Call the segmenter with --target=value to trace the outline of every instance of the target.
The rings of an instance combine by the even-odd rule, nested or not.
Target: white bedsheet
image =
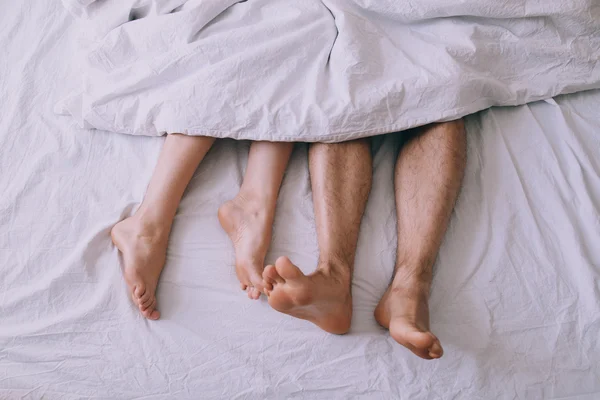
[[[600,87],[600,8],[596,1],[584,0],[376,0],[169,0],[62,0],[74,14],[81,17],[80,32],[92,33],[100,32],[81,58],[86,61],[80,86],[56,111],[75,116],[80,126],[130,134],[157,135],[167,132],[243,139],[289,141],[339,141],[397,131],[435,121],[453,119],[496,105],[518,105],[567,93]],[[80,60],[72,54],[72,63]]]
[[[392,341],[371,315],[391,276],[395,247],[392,177],[395,137],[389,136],[375,144],[375,182],[361,232],[354,284],[354,318],[351,333],[342,337],[325,334],[310,324],[272,311],[265,301],[251,302],[240,292],[233,270],[233,251],[216,218],[217,206],[237,193],[249,148],[246,142],[221,141],[195,175],[177,216],[167,262],[158,291],[162,320],[153,323],[142,319],[127,297],[116,251],[108,238],[111,226],[140,203],[163,139],[125,136],[78,129],[70,120],[53,115],[53,101],[73,88],[79,71],[68,62],[79,38],[70,18],[59,3],[26,0],[4,4],[0,20],[0,279],[0,399],[284,399],[597,399],[600,395],[600,217],[600,92],[582,93],[522,107],[490,110],[468,119],[469,158],[464,187],[438,260],[431,299],[432,328],[445,345],[446,353],[440,361],[424,362]],[[283,186],[269,261],[285,253],[308,271],[315,265],[317,254],[305,145],[298,145]]]

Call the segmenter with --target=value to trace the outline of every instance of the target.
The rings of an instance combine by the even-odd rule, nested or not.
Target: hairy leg
[[[405,346],[421,357],[427,359],[442,357],[443,350],[438,338],[430,332],[428,300],[432,277],[432,268],[440,248],[463,178],[466,161],[466,135],[463,122],[459,121],[430,125],[422,129],[403,146],[398,157],[395,174],[395,184],[397,217],[398,245],[394,279],[375,310],[375,317],[382,326],[389,328],[391,336],[399,343]]]
[[[122,254],[124,263],[124,274],[132,299],[146,318],[158,319],[160,315],[156,306],[156,287],[165,262],[168,240],[175,214],[185,190],[199,164],[214,142],[214,138],[186,136],[176,134],[167,136],[143,201],[141,205],[134,215],[116,224],[111,231],[112,240]]]
[[[328,332],[342,334],[349,331],[352,313],[351,281],[360,225],[371,187],[372,173],[372,160],[369,140],[359,140],[351,142],[335,144],[313,144],[309,151],[309,163],[316,220],[317,236],[320,253],[317,270],[309,275],[305,275],[285,257],[278,258],[275,266],[267,266],[263,274],[270,305],[278,311],[312,322]]]
[[[248,164],[242,186],[237,196],[220,207],[218,215],[222,227],[228,234],[234,246],[236,257],[236,273],[243,289],[251,299],[258,299],[264,290],[262,283],[262,274],[264,267],[264,260],[270,244],[277,200],[285,171],[293,149],[293,143],[253,142],[250,149]]]

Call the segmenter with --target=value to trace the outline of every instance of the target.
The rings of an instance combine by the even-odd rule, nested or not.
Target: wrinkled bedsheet
[[[339,141],[402,130],[435,121],[454,119],[496,105],[519,105],[561,94],[600,87],[600,3],[590,0],[425,0],[421,1],[369,0],[62,0],[66,7],[80,19],[80,31],[85,33],[80,58],[70,54],[71,61],[86,65],[78,86],[57,105],[56,112],[73,115],[82,127],[132,134],[153,135],[172,133],[273,141]]]
[[[117,252],[108,235],[113,223],[132,212],[141,200],[164,139],[81,130],[71,120],[53,114],[54,101],[74,89],[82,70],[70,61],[82,38],[71,17],[58,2],[24,0],[4,3],[0,19],[0,221],[0,400],[142,399],[391,399],[572,399],[597,400],[600,396],[600,157],[600,92],[587,92],[514,108],[493,108],[467,119],[469,158],[464,185],[436,266],[431,299],[432,328],[444,343],[446,354],[437,362],[422,361],[397,344],[375,322],[371,314],[391,278],[396,242],[392,182],[397,135],[374,139],[374,184],[362,227],[353,288],[354,318],[351,333],[342,337],[325,334],[310,324],[272,311],[264,300],[251,303],[239,289],[233,268],[233,250],[216,217],[217,206],[237,193],[247,158],[248,142],[219,141],[194,176],[177,216],[158,296],[163,319],[154,323],[144,320],[128,299]],[[286,253],[308,273],[318,259],[305,144],[297,145],[282,188],[269,262]]]

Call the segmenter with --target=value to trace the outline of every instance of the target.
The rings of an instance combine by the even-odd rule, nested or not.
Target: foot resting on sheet
[[[257,300],[264,291],[262,273],[264,269],[264,260],[270,244],[275,210],[268,207],[259,199],[250,199],[239,195],[232,200],[225,203],[219,208],[218,215],[221,225],[228,235],[234,246],[236,261],[236,273],[242,289],[247,291],[248,297]]]
[[[389,329],[391,335],[394,340],[406,347],[419,357],[426,359],[437,359],[443,355],[443,350],[440,342],[437,337],[430,332],[429,325],[429,311],[428,307],[429,287],[429,282],[418,282],[410,283],[405,280],[398,285],[399,280],[397,275],[392,284],[383,296],[375,310],[375,317],[379,324]]]
[[[308,320],[328,332],[336,334],[346,334],[350,328],[352,312],[352,302],[350,288],[350,274],[337,271],[347,271],[351,269],[321,268],[309,275],[305,275],[286,257],[280,257],[276,262],[275,266],[270,265],[265,268],[263,275],[269,303],[276,310],[290,315],[297,318]]]
[[[145,225],[138,217],[134,216],[120,222],[113,227],[111,234],[113,242],[122,254],[124,265],[124,276],[134,303],[138,306],[141,313],[148,319],[155,320],[160,317],[155,296],[159,278],[165,263],[168,240],[168,233],[157,227]]]

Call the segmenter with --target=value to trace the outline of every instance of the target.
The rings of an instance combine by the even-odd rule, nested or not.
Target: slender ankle
[[[245,187],[243,185],[235,199],[243,204],[241,205],[248,206],[253,209],[260,210],[270,210],[275,208],[276,204],[277,194],[272,194],[265,190],[261,190]]]
[[[147,208],[142,205],[134,215],[133,217],[136,222],[137,227],[142,235],[156,237],[168,237],[170,233],[174,216],[162,214]]]

